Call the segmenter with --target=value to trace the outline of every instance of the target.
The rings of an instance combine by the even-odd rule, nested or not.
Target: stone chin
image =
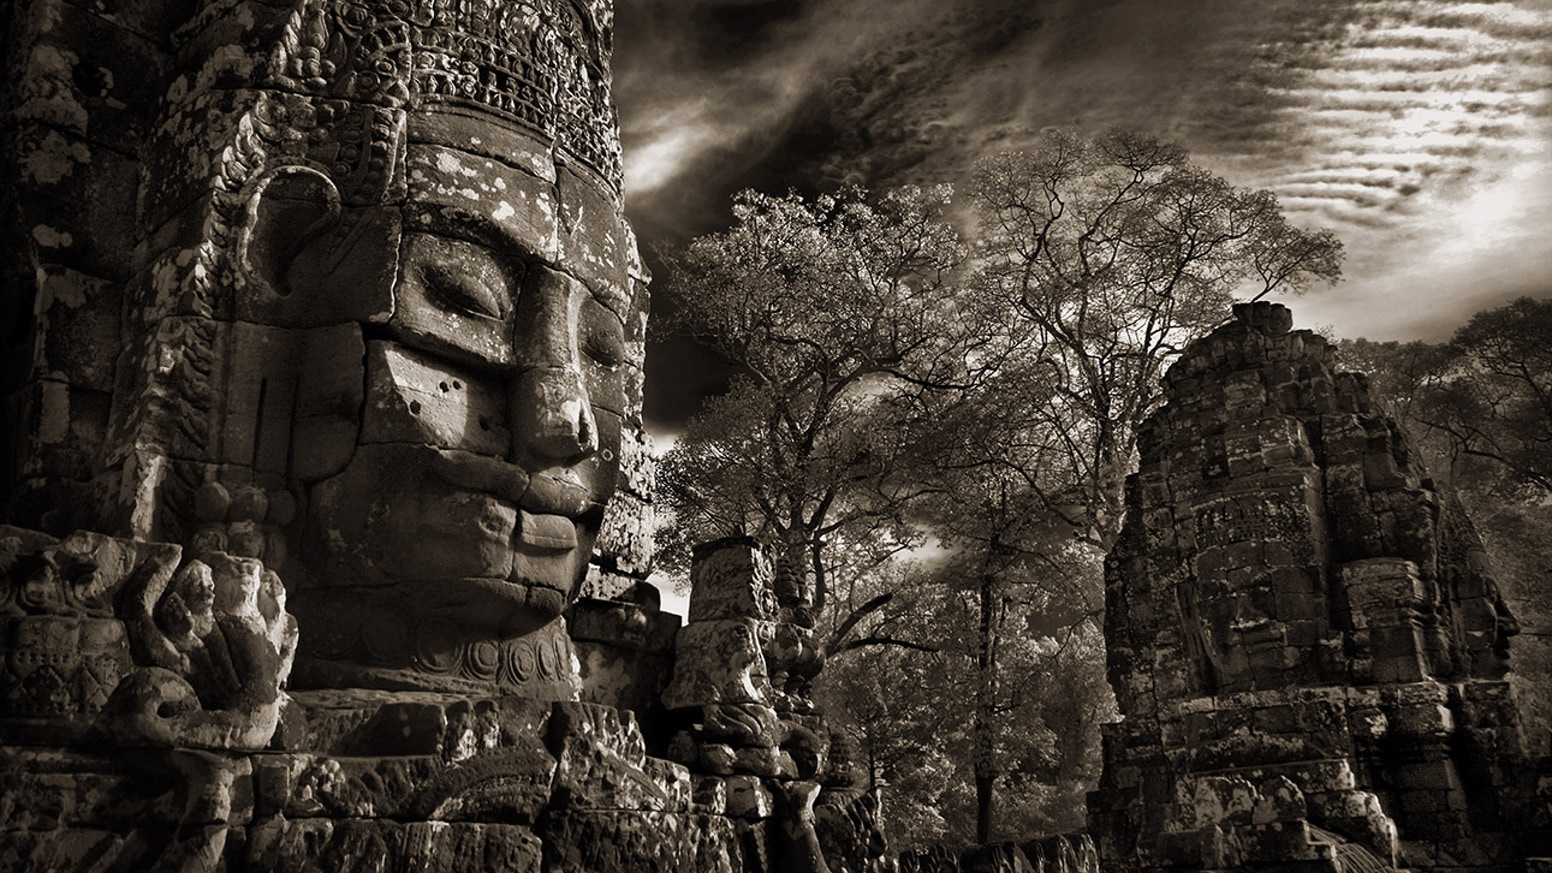
[[[505,568],[504,575],[397,574],[359,550],[331,555],[331,561],[311,564],[307,586],[292,597],[292,608],[303,628],[294,683],[297,688],[356,687],[470,693],[508,693],[544,699],[574,699],[577,681],[571,645],[561,615],[573,600],[587,569],[597,531],[596,516],[567,521],[573,527],[575,545],[569,549],[541,548],[508,539],[478,541],[467,537],[451,543],[432,534],[401,541],[427,555],[443,554],[450,564],[491,560]]]

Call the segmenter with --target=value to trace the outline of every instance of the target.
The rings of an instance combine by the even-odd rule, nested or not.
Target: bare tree
[[[1050,503],[1082,506],[1085,516],[1070,519],[1108,549],[1120,529],[1122,481],[1134,458],[1136,426],[1159,404],[1162,372],[1186,344],[1225,320],[1234,295],[1257,299],[1272,293],[1299,293],[1315,280],[1335,281],[1340,274],[1341,244],[1330,231],[1307,231],[1288,224],[1271,192],[1240,189],[1190,162],[1182,148],[1138,133],[1113,132],[1092,142],[1060,131],[1048,134],[1039,150],[995,156],[976,167],[970,191],[981,218],[979,293],[1004,298],[1026,323],[1031,354],[1046,364],[1050,392],[1043,400],[1044,426],[1060,436],[1081,502],[1073,504],[1069,493]]]

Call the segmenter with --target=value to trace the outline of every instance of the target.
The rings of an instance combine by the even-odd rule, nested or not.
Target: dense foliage
[[[740,368],[728,393],[706,404],[662,465],[659,477],[676,520],[669,544],[682,546],[721,536],[747,534],[763,536],[782,547],[782,559],[811,572],[821,605],[829,582],[826,543],[834,539],[877,540],[886,551],[913,538],[902,510],[907,496],[891,480],[891,473],[906,450],[895,402],[933,386],[955,383],[965,334],[952,326],[967,319],[950,279],[965,255],[956,231],[941,216],[947,190],[902,189],[869,204],[858,190],[810,201],[796,195],[777,198],[746,191],[735,200],[733,228],[695,240],[673,267],[669,291],[675,296],[678,325],[711,346]]]

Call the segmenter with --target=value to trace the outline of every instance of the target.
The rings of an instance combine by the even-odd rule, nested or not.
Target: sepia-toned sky
[[[1441,2],[1434,0],[616,0],[615,90],[625,144],[627,208],[646,249],[665,250],[727,222],[729,195],[741,188],[815,190],[854,180],[875,188],[908,182],[957,181],[977,157],[1022,145],[1044,126],[1069,126],[1093,132],[1121,124],[1183,142],[1198,161],[1239,185],[1273,189],[1294,222],[1333,228],[1347,245],[1346,280],[1293,302],[1298,323],[1349,337],[1443,339],[1470,313],[1522,294],[1552,293],[1552,0]],[[684,415],[681,402],[661,392],[649,413],[670,420]],[[660,372],[679,369],[676,349],[654,349]]]

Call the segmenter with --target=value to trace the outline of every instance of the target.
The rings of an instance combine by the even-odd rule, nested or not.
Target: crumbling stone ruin
[[[640,413],[647,277],[621,209],[619,137],[610,95],[611,4],[606,0],[21,0],[5,31],[3,294],[3,512],[0,536],[0,870],[864,871],[879,867],[876,803],[801,692],[820,666],[803,597],[776,598],[763,553],[747,544],[708,551],[689,629],[661,610],[647,574],[652,465]]]
[[[1166,403],[1140,434],[1141,470],[1128,481],[1126,528],[1107,565],[1106,633],[1110,676],[1124,720],[1106,730],[1102,784],[1090,799],[1090,822],[1105,871],[1242,870],[1521,870],[1525,857],[1551,853],[1546,816],[1505,674],[1508,639],[1517,629],[1496,589],[1483,548],[1458,503],[1431,481],[1359,375],[1337,371],[1333,347],[1310,331],[1294,331],[1284,306],[1260,303],[1235,306],[1235,321],[1191,346],[1166,375]]]
[[[1093,840],[1085,834],[1044,837],[1021,844],[1010,843],[964,849],[937,847],[928,850],[903,852],[899,859],[899,873],[1099,873],[1099,863],[1096,846]]]
[[[819,671],[823,660],[813,641],[812,595],[799,587],[779,585],[770,552],[750,539],[735,538],[703,544],[694,550],[689,620],[679,635],[672,681],[661,694],[677,725],[667,755],[694,771],[696,798],[737,820],[747,856],[759,860],[754,869],[883,873],[885,848],[877,820],[879,799],[853,758],[847,737],[831,731],[801,689]]]
[[[620,871],[878,873],[886,869],[877,794],[807,696],[821,665],[807,580],[777,575],[768,552],[742,539],[698,549],[689,625],[661,611],[648,574],[652,468],[640,410],[648,279],[621,209],[619,140],[610,91],[610,0],[19,0],[7,7],[0,157],[0,488],[0,870]],[[1111,673],[1126,719],[1110,731],[1090,835],[904,859],[906,869],[1173,870],[1508,870],[1515,857],[1552,851],[1504,674],[1508,617],[1468,520],[1429,482],[1356,376],[1335,373],[1324,341],[1290,329],[1285,309],[1256,304],[1171,369],[1168,405],[1151,421],[1107,585]]]

